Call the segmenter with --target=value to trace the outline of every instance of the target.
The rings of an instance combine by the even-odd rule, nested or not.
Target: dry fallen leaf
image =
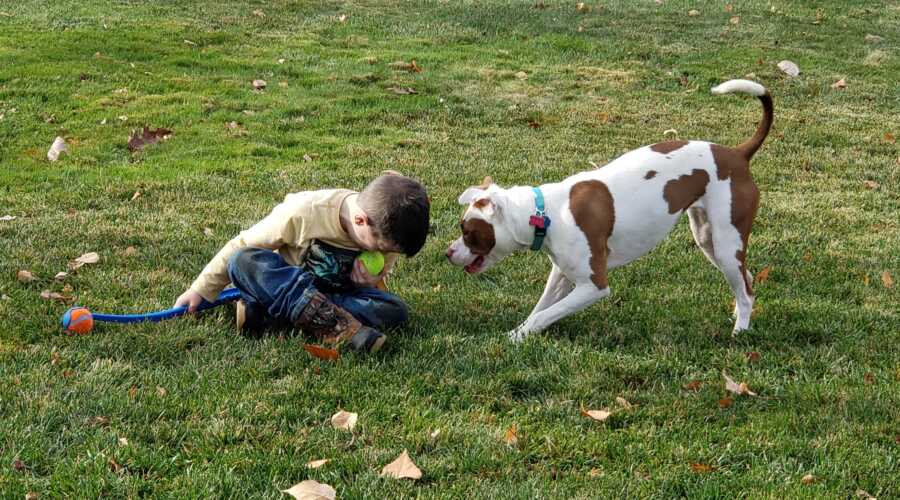
[[[892,144],[896,142],[895,138],[892,133],[888,132],[886,132],[883,137],[884,137],[885,142]]]
[[[514,424],[508,428],[505,433],[504,438],[504,442],[508,445],[514,446],[518,443],[517,428],[516,424]]]
[[[142,195],[140,191],[135,191],[131,198],[131,201],[135,201],[136,200]]]
[[[210,237],[214,236],[214,232],[211,228],[207,227],[204,227],[203,232],[206,236]]]
[[[586,410],[582,408],[581,410],[581,414],[597,421],[602,422],[609,418],[612,413],[606,409],[600,410]]]
[[[520,71],[515,74],[516,78],[521,80],[525,80],[528,78],[528,74],[527,73],[523,71]]]
[[[868,189],[873,190],[878,189],[880,185],[875,181],[870,180],[866,180],[865,182],[864,180],[864,186]]]
[[[331,418],[331,423],[334,428],[344,430],[352,431],[357,423],[358,414],[341,410],[333,415]]]
[[[65,302],[72,300],[71,297],[66,296],[56,292],[52,292],[49,290],[43,290],[40,295],[41,298],[45,300],[55,300]]]
[[[811,253],[810,252],[806,252],[802,257],[805,262],[809,262],[811,261],[813,257]]]
[[[63,281],[68,275],[68,273],[66,272],[58,272],[54,277],[55,280],[59,281]]]
[[[19,459],[15,459],[13,463],[13,469],[18,472],[24,471],[27,468],[23,462]]]
[[[134,386],[134,385],[129,388],[128,393],[129,398],[133,400],[136,398],[138,390],[137,386]]]
[[[877,499],[864,490],[860,489],[858,489],[855,493],[856,497],[865,500],[875,500]]]
[[[337,360],[340,356],[339,352],[336,350],[323,347],[311,344],[305,344],[304,349],[313,356],[319,359],[328,360],[332,361]]]
[[[257,17],[264,18],[265,16],[265,15],[264,11],[257,9],[252,12],[253,15]]]
[[[20,270],[17,274],[17,280],[22,283],[27,283],[32,281],[35,279],[33,275],[30,271],[26,270]]]
[[[726,4],[724,7],[725,12],[729,12],[729,13],[733,11],[733,5],[729,3],[730,4]]]
[[[749,362],[756,362],[760,360],[761,356],[759,352],[753,351],[751,351],[746,353],[746,357]]]
[[[68,266],[70,270],[76,270],[83,266],[87,264],[94,264],[99,262],[99,255],[95,252],[90,252],[82,255],[74,260],[75,261],[70,262]]]
[[[702,383],[700,380],[692,380],[682,386],[683,389],[689,391],[694,391],[692,392],[698,391]]]
[[[156,389],[155,389],[157,396],[161,397],[165,397],[167,394],[167,390],[164,388],[160,386],[156,386]]]
[[[585,13],[589,13],[591,10],[591,6],[588,5],[582,2],[576,4],[576,10],[580,13],[584,14]]]
[[[292,496],[298,500],[335,500],[336,496],[336,490],[332,487],[326,484],[318,482],[314,480],[305,480],[293,486],[287,490],[282,490],[283,492]]]
[[[441,431],[440,429],[437,429],[430,433],[430,437],[433,441],[435,439],[440,435]]]
[[[124,472],[124,467],[117,462],[114,458],[110,457],[108,460],[108,465],[111,471],[116,474],[120,474]]]
[[[94,416],[86,419],[86,424],[92,426],[105,427],[109,425],[110,419],[105,416]]]
[[[25,496],[25,500],[38,500],[40,495],[36,492],[29,491]]]
[[[749,390],[747,384],[743,382],[739,384],[735,382],[723,371],[722,374],[725,380],[725,389],[730,392],[737,395],[745,395],[756,396],[757,394]]]
[[[313,159],[309,154],[304,154],[303,156],[303,160],[306,162],[310,162],[314,160]]]
[[[285,60],[284,58],[279,58],[277,61],[278,64],[284,64]]]
[[[873,44],[875,44],[879,43],[883,41],[883,37],[877,35],[871,34],[867,34],[864,38],[865,42]]]
[[[123,437],[119,437],[118,440],[119,445],[122,446],[128,446],[129,444],[129,442],[127,438]]]
[[[388,65],[395,70],[403,70],[411,72],[420,72],[423,70],[417,64],[415,59],[412,59],[409,63],[402,61],[396,61]]]
[[[864,374],[864,380],[866,384],[871,385],[875,383],[875,375],[870,372],[868,372]]]
[[[167,140],[172,134],[171,130],[163,128],[151,129],[145,125],[140,134],[134,131],[133,131],[128,141],[127,146],[130,151],[135,152],[141,150],[148,145],[154,144],[162,140]]]
[[[56,137],[49,150],[48,149],[47,157],[50,162],[56,162],[59,158],[62,152],[68,152],[68,148],[65,140],[61,137]]]
[[[137,254],[137,250],[134,246],[130,246],[125,249],[123,253],[124,255],[129,257],[133,256]]]
[[[812,484],[815,480],[814,476],[811,474],[807,474],[802,477],[801,481],[802,483],[807,485]]]
[[[421,470],[412,462],[406,450],[404,450],[398,458],[383,468],[381,472],[381,477],[391,477],[397,479],[409,478],[414,480],[421,478],[422,474]]]
[[[342,14],[338,17],[338,21],[342,23],[346,22],[349,16],[346,14]]]
[[[732,16],[729,21],[731,25],[736,25],[740,23],[740,17],[738,16]]]
[[[788,60],[782,60],[776,65],[779,69],[790,77],[795,77],[800,74],[800,70],[796,63]]]
[[[318,468],[324,465],[330,461],[330,459],[322,459],[318,460],[314,460],[310,461],[306,464],[307,468],[314,469]]]
[[[634,405],[633,405],[624,398],[620,396],[615,398],[616,403],[620,405],[622,407],[627,410],[632,409]]]
[[[394,94],[404,95],[417,94],[416,90],[410,87],[390,87],[386,90],[391,90]]]
[[[700,15],[700,11],[695,9],[691,9],[693,10],[688,11],[688,16],[695,17]]]
[[[252,81],[252,85],[255,90],[264,90],[267,86],[267,82],[264,80],[258,79],[256,79]]]
[[[838,89],[844,89],[846,88],[846,84],[845,79],[842,78],[831,85],[831,88]]]
[[[12,221],[16,219],[18,217],[9,215],[3,215],[5,216],[0,216],[0,221],[6,222],[7,221]]]
[[[720,399],[718,402],[718,406],[721,408],[727,408],[731,406],[733,402],[732,398],[728,397],[727,397]]]
[[[888,271],[884,271],[881,275],[881,279],[883,284],[885,288],[892,288],[894,283],[890,273]]]
[[[597,468],[592,468],[589,472],[589,476],[593,478],[593,477],[597,477],[601,475],[602,474],[602,470]]]
[[[690,466],[693,472],[698,473],[708,473],[713,471],[714,467],[706,464],[698,463],[691,463]]]
[[[765,282],[768,278],[771,270],[771,266],[766,266],[754,277],[754,284],[760,284]]]

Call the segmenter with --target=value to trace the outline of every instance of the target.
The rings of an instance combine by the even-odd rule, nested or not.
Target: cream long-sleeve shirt
[[[243,231],[225,245],[206,266],[190,287],[208,301],[213,301],[230,282],[227,270],[228,260],[238,250],[245,247],[257,247],[270,249],[279,253],[289,264],[300,265],[312,241],[318,239],[331,245],[351,249],[359,249],[342,227],[340,221],[340,208],[346,197],[356,192],[345,189],[300,192],[288,194],[282,203],[276,206],[269,215],[247,230]],[[388,254],[386,258],[386,270],[397,260],[397,254]]]

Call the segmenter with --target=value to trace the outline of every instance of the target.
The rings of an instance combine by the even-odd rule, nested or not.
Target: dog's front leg
[[[554,304],[532,315],[520,326],[508,334],[512,342],[519,342],[525,339],[529,334],[540,331],[562,318],[580,311],[610,294],[609,288],[599,289],[591,282],[578,284],[571,293]]]
[[[567,279],[558,266],[554,263],[543,292],[538,302],[530,313],[526,322],[536,314],[541,311],[556,303],[570,293],[573,288],[573,284]]]

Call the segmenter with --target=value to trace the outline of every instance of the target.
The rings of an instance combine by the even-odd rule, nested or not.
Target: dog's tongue
[[[465,267],[465,271],[469,273],[473,273],[477,272],[480,268],[484,260],[484,256],[478,255],[474,261]]]

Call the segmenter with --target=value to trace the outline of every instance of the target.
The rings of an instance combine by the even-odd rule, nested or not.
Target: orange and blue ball
[[[75,306],[66,311],[61,320],[63,329],[69,334],[87,335],[92,330],[94,322],[92,314],[87,308],[83,307]]]

